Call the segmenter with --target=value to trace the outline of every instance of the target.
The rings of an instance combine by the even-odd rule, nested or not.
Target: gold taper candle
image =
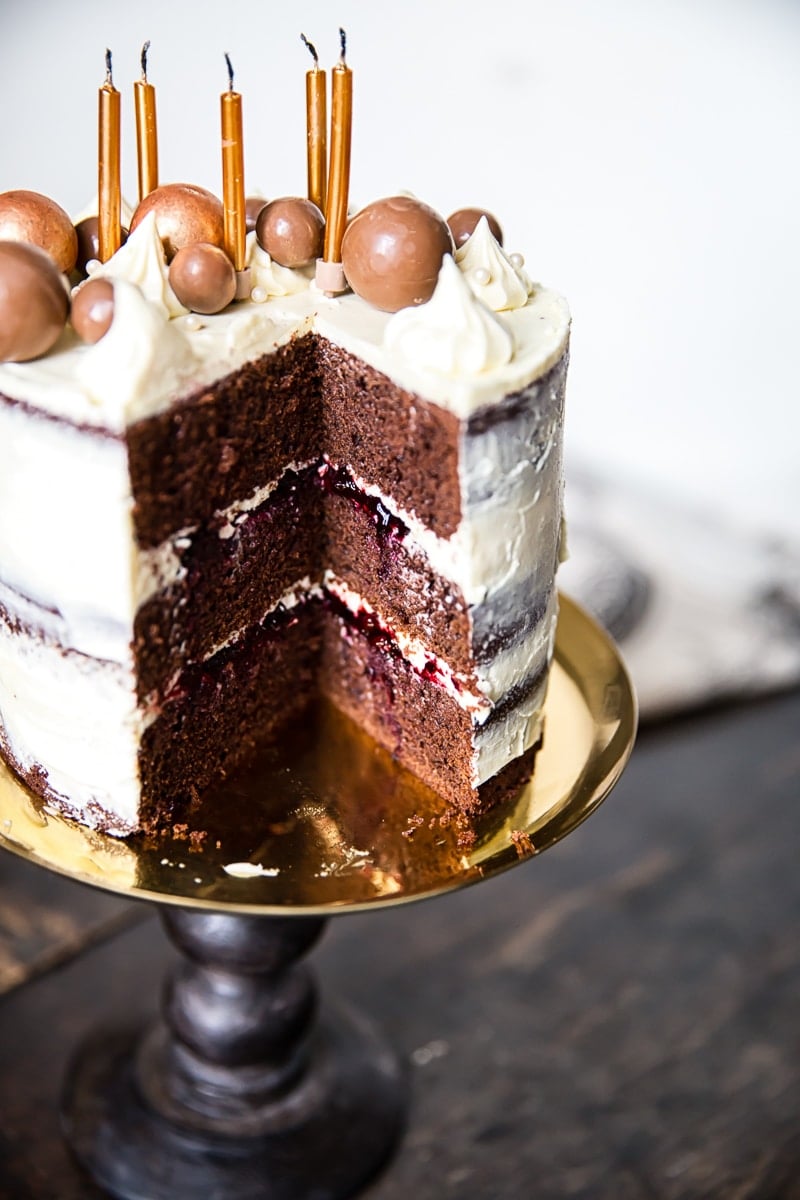
[[[221,96],[222,165],[224,222],[224,247],[238,273],[245,269],[245,246],[246,224],[243,152],[242,96],[233,89],[233,71],[229,56],[226,52],[225,57],[228,69],[229,87]]]
[[[326,210],[326,225],[323,257],[326,262],[341,262],[341,245],[347,221],[351,148],[353,79],[351,70],[345,62],[346,36],[344,30],[340,28],[341,55],[332,72],[332,93],[330,169]]]
[[[98,233],[100,262],[105,262],[120,248],[121,239],[120,124],[120,93],[113,85],[111,51],[106,49],[106,81],[99,90],[98,125]]]
[[[318,56],[315,46],[301,33],[302,42],[306,45],[314,60],[314,67],[306,73],[307,154],[307,196],[324,214],[326,205],[327,173],[327,125],[326,72],[319,68]]]
[[[142,47],[141,56],[142,78],[134,83],[135,116],[136,120],[139,197],[140,201],[158,186],[158,158],[155,87],[147,81],[147,55],[151,41],[146,41]]]

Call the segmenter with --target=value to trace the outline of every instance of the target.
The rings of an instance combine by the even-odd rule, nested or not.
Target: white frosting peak
[[[114,316],[109,330],[96,344],[85,349],[77,367],[77,376],[90,401],[103,410],[111,428],[121,430],[125,427],[133,405],[139,405],[141,396],[147,391],[151,406],[156,409],[165,393],[177,392],[191,381],[196,362],[189,339],[170,323],[165,308],[147,299],[139,287],[117,277],[114,281]],[[138,410],[137,417],[149,414]],[[158,381],[158,390],[153,389],[153,382]]]
[[[385,329],[384,344],[387,349],[409,360],[417,368],[453,378],[488,372],[509,362],[513,355],[514,344],[511,332],[473,293],[452,257],[448,255],[444,258],[434,294],[426,304],[402,310],[390,318]]]
[[[456,252],[456,260],[472,291],[485,305],[496,312],[522,308],[527,302],[530,291],[529,281],[505,253],[491,231],[487,218],[482,216],[471,236]]]
[[[169,283],[167,265],[162,243],[157,230],[155,212],[150,212],[131,234],[125,244],[105,263],[97,267],[92,273],[92,278],[108,278],[125,280],[138,286],[149,301],[162,309],[167,317],[184,316],[189,310],[181,304]]]
[[[263,298],[292,295],[307,289],[310,281],[308,277],[300,271],[284,267],[274,261],[266,250],[259,245],[255,232],[251,232],[247,238],[247,261],[252,273],[252,287],[261,289]]]

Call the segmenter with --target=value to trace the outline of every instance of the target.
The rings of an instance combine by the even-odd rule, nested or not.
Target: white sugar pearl
[[[185,328],[190,331],[195,331],[203,328],[203,323],[196,314],[190,314],[185,317],[183,323]]]
[[[93,275],[102,265],[98,259],[88,259],[85,265],[85,268],[87,276]]]
[[[250,296],[252,301],[259,304],[264,303],[267,299],[267,291],[262,287],[256,286],[251,291]]]
[[[509,258],[511,263],[515,268],[520,269],[524,266],[525,259],[522,254],[516,252],[509,255]]]
[[[481,286],[485,286],[489,284],[491,280],[491,275],[488,269],[481,267],[474,269],[473,275],[475,282]]]

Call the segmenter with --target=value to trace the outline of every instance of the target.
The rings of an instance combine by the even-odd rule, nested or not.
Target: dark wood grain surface
[[[413,1097],[408,1134],[394,1162],[365,1195],[370,1199],[585,1200],[800,1200],[800,694],[701,717],[644,733],[621,784],[597,815],[554,850],[493,882],[421,905],[334,921],[314,959],[324,994],[345,996],[371,1013],[411,1065]],[[149,908],[94,893],[4,855],[0,859],[0,1135],[0,1197],[12,1200],[95,1200],[100,1195],[74,1166],[60,1139],[57,1110],[60,1084],[70,1053],[83,1036],[103,1023],[135,1022],[154,1010],[164,969],[173,956]]]

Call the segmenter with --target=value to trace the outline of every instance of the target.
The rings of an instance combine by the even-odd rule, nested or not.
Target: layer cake
[[[504,254],[483,220],[456,257],[446,257],[430,301],[389,315],[357,296],[325,297],[303,271],[279,267],[250,235],[247,254],[256,296],[209,317],[187,312],[172,291],[155,219],[147,219],[99,272],[113,281],[114,319],[95,345],[82,345],[68,326],[51,353],[32,362],[0,364],[0,753],[36,792],[77,819],[117,835],[191,819],[192,806],[205,786],[242,767],[321,691],[459,811],[470,814],[515,789],[529,773],[541,732],[541,710],[554,637],[562,504],[562,431],[569,320],[562,298],[528,280],[521,265]]]

